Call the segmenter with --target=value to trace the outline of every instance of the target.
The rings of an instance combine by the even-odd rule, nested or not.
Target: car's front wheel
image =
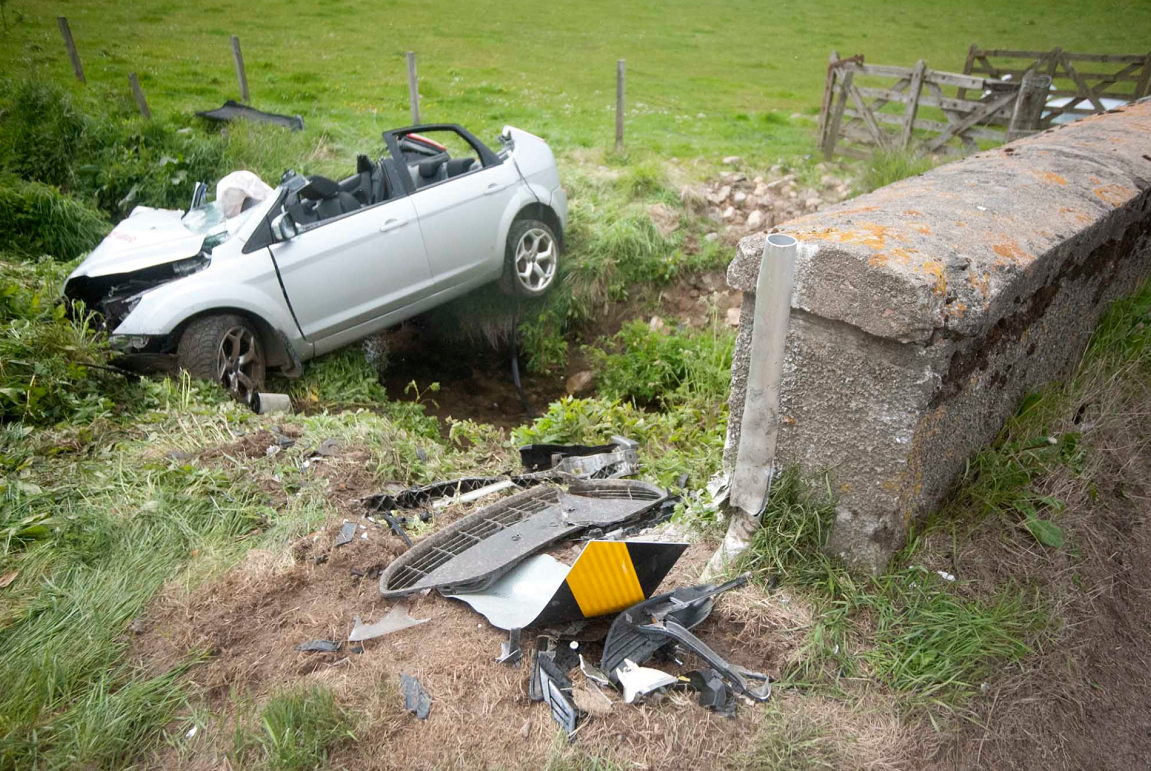
[[[559,242],[550,226],[539,220],[524,219],[514,223],[509,232],[506,249],[506,262],[500,285],[505,293],[529,297],[542,296],[557,278],[560,249]]]
[[[179,366],[193,376],[220,384],[235,398],[245,404],[251,403],[253,396],[263,389],[266,370],[266,361],[258,332],[245,317],[234,314],[220,314],[202,317],[189,324],[180,339],[177,351]]]

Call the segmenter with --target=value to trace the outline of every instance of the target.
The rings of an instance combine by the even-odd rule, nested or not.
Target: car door
[[[415,206],[427,251],[434,282],[438,290],[466,283],[479,283],[492,278],[493,271],[498,272],[504,257],[504,244],[497,242],[501,219],[521,180],[513,163],[504,162],[465,174],[416,191],[410,196]]]
[[[291,308],[306,339],[314,343],[396,310],[430,294],[432,290],[431,273],[414,206],[409,198],[399,198],[349,213],[309,229],[270,247]]]

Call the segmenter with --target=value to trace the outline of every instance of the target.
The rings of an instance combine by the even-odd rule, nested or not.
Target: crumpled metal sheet
[[[614,613],[647,596],[656,589],[687,547],[687,543],[667,543],[644,541],[590,541],[570,567],[545,554],[529,557],[481,591],[446,595],[466,602],[496,627],[509,630],[544,624],[556,624]]]
[[[401,673],[401,689],[404,695],[406,709],[416,715],[418,719],[423,720],[427,718],[430,713],[430,709],[432,702],[430,696],[417,679],[413,676],[406,673]]]

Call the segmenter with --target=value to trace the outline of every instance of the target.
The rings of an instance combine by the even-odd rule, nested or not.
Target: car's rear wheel
[[[202,317],[194,321],[185,329],[178,346],[179,366],[193,376],[220,384],[236,399],[246,404],[251,403],[253,396],[263,389],[266,371],[266,361],[258,332],[245,317],[234,314],[220,314]]]
[[[539,220],[524,219],[514,223],[509,232],[506,249],[506,262],[500,285],[505,293],[529,297],[535,297],[544,294],[554,282],[558,273],[558,262],[560,251],[559,242],[550,226]]]

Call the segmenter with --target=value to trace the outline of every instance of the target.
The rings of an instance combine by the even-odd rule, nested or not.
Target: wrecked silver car
[[[182,368],[197,377],[221,383],[238,399],[247,403],[261,389],[269,367],[298,376],[302,363],[444,303],[482,285],[497,281],[505,292],[531,298],[545,292],[556,279],[568,206],[551,150],[542,139],[513,127],[504,127],[495,152],[458,124],[429,124],[384,132],[385,155],[376,161],[360,154],[355,174],[339,181],[287,171],[274,191],[246,171],[222,179],[215,201],[204,203],[206,186],[198,185],[189,212],[136,207],[71,275],[64,295],[99,313],[115,347],[149,367]]]

